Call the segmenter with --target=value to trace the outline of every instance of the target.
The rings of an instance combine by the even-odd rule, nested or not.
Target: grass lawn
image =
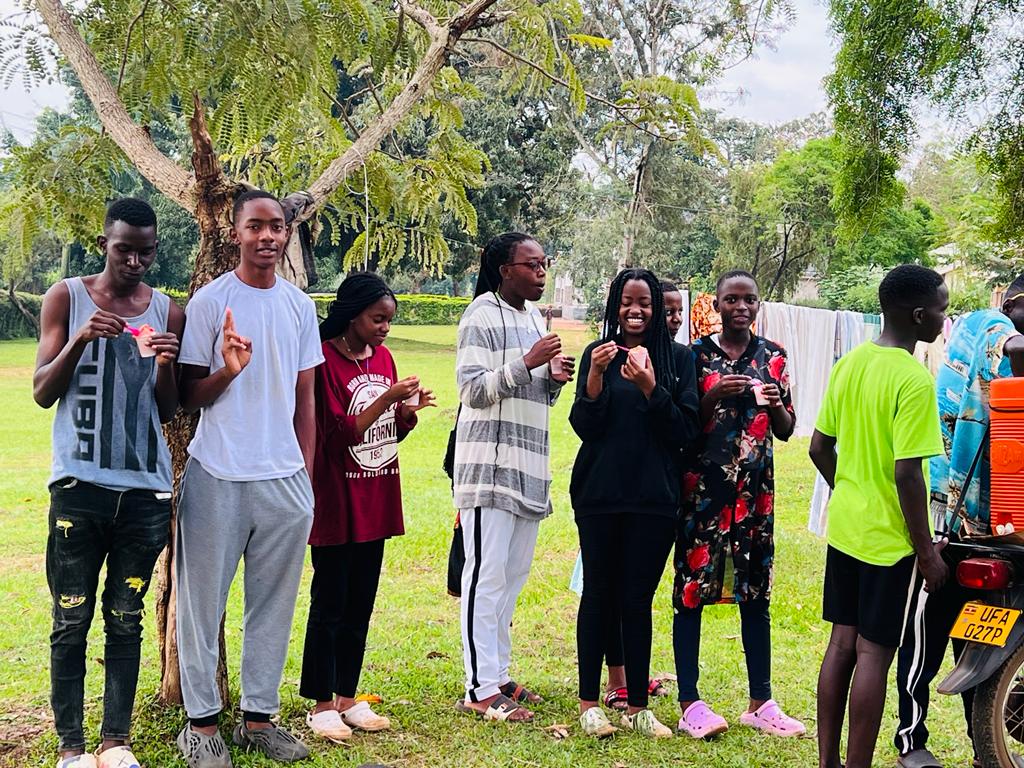
[[[391,733],[356,736],[347,747],[329,747],[310,741],[316,753],[304,766],[338,766],[374,762],[406,767],[499,765],[506,766],[809,766],[817,761],[813,738],[784,742],[755,734],[737,725],[714,743],[697,743],[680,738],[654,743],[624,732],[602,743],[573,734],[560,742],[544,730],[550,725],[575,723],[575,617],[577,597],[567,589],[578,548],[567,489],[577,441],[566,420],[571,398],[565,396],[551,414],[555,515],[541,526],[537,557],[515,618],[513,670],[515,677],[546,696],[534,726],[483,724],[453,710],[462,681],[457,602],[445,594],[446,563],[453,509],[440,462],[457,406],[453,376],[455,328],[395,327],[389,343],[402,374],[417,374],[437,392],[441,408],[427,412],[401,449],[407,536],[390,541],[360,689],[384,696],[382,709],[396,725]],[[52,766],[56,742],[48,717],[48,661],[49,601],[44,572],[50,415],[30,400],[34,343],[0,342],[0,592],[4,614],[0,627],[0,766]],[[820,617],[820,589],[825,544],[805,529],[813,478],[803,439],[778,449],[777,562],[773,607],[775,696],[814,731],[816,674],[828,635]],[[705,612],[701,686],[704,697],[734,724],[747,701],[737,610],[717,606]],[[184,719],[181,710],[160,708],[154,700],[159,670],[151,615],[147,619],[134,735],[137,755],[148,768],[183,765],[172,742]],[[933,750],[950,765],[969,765],[969,750],[957,701],[936,695],[930,718]],[[283,689],[283,718],[302,735],[304,704],[297,694],[308,593],[309,569],[299,598]],[[654,607],[655,634],[652,673],[672,672],[670,574],[666,573]],[[86,707],[92,747],[101,710],[102,634],[97,622],[90,637]],[[227,613],[229,664],[236,695],[241,633],[241,589],[235,588]],[[894,765],[895,696],[891,689],[875,765]],[[653,701],[662,722],[674,723],[679,712],[671,696]],[[236,754],[236,766],[273,765],[261,757]],[[566,334],[567,346],[579,350],[586,340],[582,334]]]

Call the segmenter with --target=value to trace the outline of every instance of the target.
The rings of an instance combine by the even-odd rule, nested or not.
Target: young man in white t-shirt
[[[310,478],[315,443],[314,368],[323,361],[314,302],[298,288],[275,275],[275,268],[290,234],[280,202],[267,192],[251,191],[240,195],[234,204],[232,238],[240,248],[240,266],[197,291],[187,307],[188,320],[180,354],[182,405],[188,411],[202,410],[179,499],[177,535],[177,637],[183,698],[189,721],[177,739],[190,768],[231,768],[229,752],[217,728],[222,703],[216,682],[220,623],[240,558],[245,560],[245,606],[241,677],[243,718],[233,731],[234,744],[286,763],[309,756],[304,744],[269,719],[279,710],[279,690],[313,511],[313,497]]]

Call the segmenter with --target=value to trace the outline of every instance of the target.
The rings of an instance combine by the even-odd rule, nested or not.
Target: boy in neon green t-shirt
[[[847,690],[851,707],[846,768],[870,768],[884,705],[887,673],[900,642],[906,607],[921,578],[931,592],[939,588],[949,575],[938,546],[932,544],[925,460],[943,451],[934,386],[930,373],[912,357],[917,341],[932,342],[942,330],[949,292],[937,272],[915,265],[902,265],[886,275],[878,291],[885,321],[882,337],[852,350],[834,368],[811,443],[810,456],[834,492],[829,505],[828,544],[822,616],[834,626],[818,680],[818,735],[820,768],[840,768],[839,746]]]

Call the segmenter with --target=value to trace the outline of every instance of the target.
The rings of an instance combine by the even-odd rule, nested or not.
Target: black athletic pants
[[[363,661],[369,624],[373,610],[381,572],[385,539],[370,542],[310,547],[313,570],[310,609],[305,638],[300,689],[300,696],[318,701],[331,701],[335,694],[350,698],[355,697]]]
[[[611,513],[585,516],[577,519],[583,564],[583,592],[580,603],[577,626],[577,643],[579,663],[579,696],[583,701],[598,701],[600,694],[600,682],[606,647],[620,625],[629,705],[635,707],[647,707],[652,631],[652,602],[675,538],[675,518],[632,513]]]
[[[955,574],[951,573],[947,582],[939,592],[931,594],[923,590],[923,579],[917,578],[921,586],[913,596],[908,610],[902,645],[898,651],[896,679],[899,697],[899,724],[893,743],[901,755],[926,747],[928,736],[926,721],[931,686],[945,657],[950,631],[960,610],[966,601],[977,598],[977,594],[963,588],[956,581]],[[972,737],[971,723],[973,699],[973,690],[967,690],[962,696],[968,736]],[[963,641],[953,640],[954,657],[958,659],[965,646]]]

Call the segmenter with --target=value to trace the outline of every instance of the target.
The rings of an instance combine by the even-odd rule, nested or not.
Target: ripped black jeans
[[[154,565],[168,539],[171,499],[158,498],[154,491],[136,490],[118,492],[66,477],[52,485],[45,570],[53,604],[53,628],[51,636],[51,700],[61,750],[84,749],[83,708],[87,637],[94,612],[100,571],[106,560],[107,572],[101,600],[105,634],[104,668],[105,672],[104,713],[101,734],[103,739],[128,739],[139,669],[144,597],[150,584]]]

